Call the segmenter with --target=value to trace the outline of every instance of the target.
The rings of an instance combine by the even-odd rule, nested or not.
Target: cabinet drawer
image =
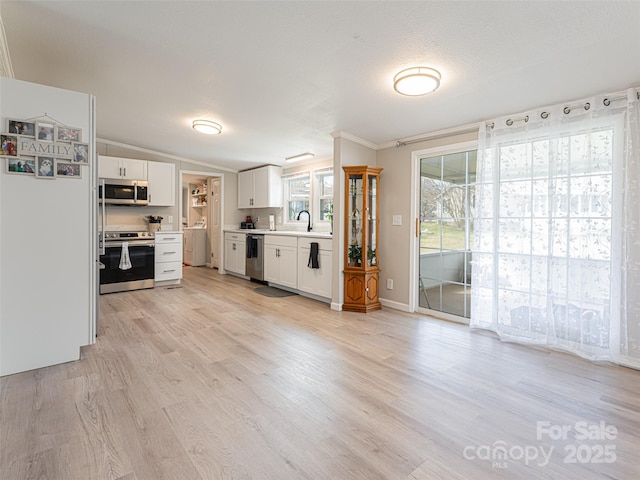
[[[175,243],[164,243],[156,244],[155,253],[155,260],[157,263],[172,262],[182,262],[182,247],[181,243]]]
[[[232,233],[225,233],[225,240],[244,241],[242,242],[246,241],[246,234]]]
[[[157,247],[159,243],[160,244],[171,243],[175,243],[182,244],[182,233],[175,233],[171,234],[167,233],[155,233],[155,243]]]
[[[298,240],[296,236],[292,236],[270,235],[265,235],[264,245],[271,245],[286,246],[297,247]]]
[[[156,263],[155,268],[155,281],[160,281],[180,279],[182,278],[182,262],[167,262],[163,263]]]
[[[319,250],[328,251],[332,251],[332,239],[314,238],[298,238],[298,247],[301,248],[310,249],[311,243],[316,242],[319,244]]]

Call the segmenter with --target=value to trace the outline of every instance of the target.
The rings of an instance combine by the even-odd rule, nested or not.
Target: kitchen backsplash
[[[173,215],[173,209],[169,207],[141,207],[119,206],[106,206],[106,212],[105,225],[107,229],[111,226],[129,226],[133,230],[147,230],[148,226],[147,215],[158,215],[163,217],[161,224],[162,230],[167,230],[171,231],[178,228],[180,219],[174,216],[173,222],[169,222],[169,217]]]

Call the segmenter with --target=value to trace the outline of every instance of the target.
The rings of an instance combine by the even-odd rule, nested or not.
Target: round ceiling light
[[[427,67],[413,67],[401,71],[394,76],[394,88],[399,94],[410,96],[418,96],[427,94],[436,90],[440,86],[441,75],[437,70]]]
[[[199,119],[193,121],[192,126],[195,130],[201,133],[211,135],[220,134],[222,130],[222,126],[219,124],[209,120]]]

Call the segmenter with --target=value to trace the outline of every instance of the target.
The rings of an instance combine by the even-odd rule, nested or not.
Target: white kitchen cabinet
[[[134,180],[147,180],[147,161],[117,157],[112,157],[100,155],[98,158],[98,174],[99,178],[125,179]]]
[[[332,239],[304,238],[298,238],[298,290],[325,298],[331,298],[332,280]],[[317,242],[319,247],[318,256],[318,261],[319,269],[309,268],[310,251],[312,242]]]
[[[274,235],[265,235],[264,246],[264,280],[271,283],[297,289],[297,238],[293,237]]]
[[[175,182],[175,164],[171,163],[157,162],[149,161],[147,164],[147,173],[149,200],[149,206],[175,206],[175,195],[176,191]]]
[[[238,173],[238,208],[257,208],[282,207],[282,168],[278,166],[266,166]]]
[[[252,171],[248,171],[244,172],[238,172],[238,208],[252,208],[252,203],[254,195],[254,176]]]
[[[183,260],[186,265],[195,266],[202,266],[206,265],[207,257],[206,252],[207,230],[202,228],[184,228],[184,245]]]
[[[225,236],[224,267],[226,271],[236,273],[241,275],[245,275],[246,241],[246,235],[238,233],[225,232]]]
[[[155,232],[155,286],[179,284],[182,277],[182,264],[183,234],[180,232]]]

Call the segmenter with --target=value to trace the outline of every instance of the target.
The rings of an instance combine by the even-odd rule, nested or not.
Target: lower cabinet
[[[155,232],[155,282],[156,286],[179,284],[182,277],[182,263],[183,233]]]
[[[332,282],[332,239],[298,238],[298,290],[325,298],[331,298]],[[310,262],[311,250],[311,243],[318,243],[318,268],[311,268]]]
[[[298,288],[297,281],[297,250],[298,241],[296,237],[281,236],[273,235],[265,235],[264,246],[264,280],[268,282],[292,288]]]
[[[245,275],[246,243],[246,234],[243,234],[226,232],[224,236],[225,245],[224,252],[224,269],[229,272],[235,273],[241,275]]]
[[[375,310],[379,310],[381,306],[378,295],[379,288],[378,284],[379,276],[378,270],[369,272],[361,271],[344,271],[344,285],[345,291],[343,311],[367,312]]]

